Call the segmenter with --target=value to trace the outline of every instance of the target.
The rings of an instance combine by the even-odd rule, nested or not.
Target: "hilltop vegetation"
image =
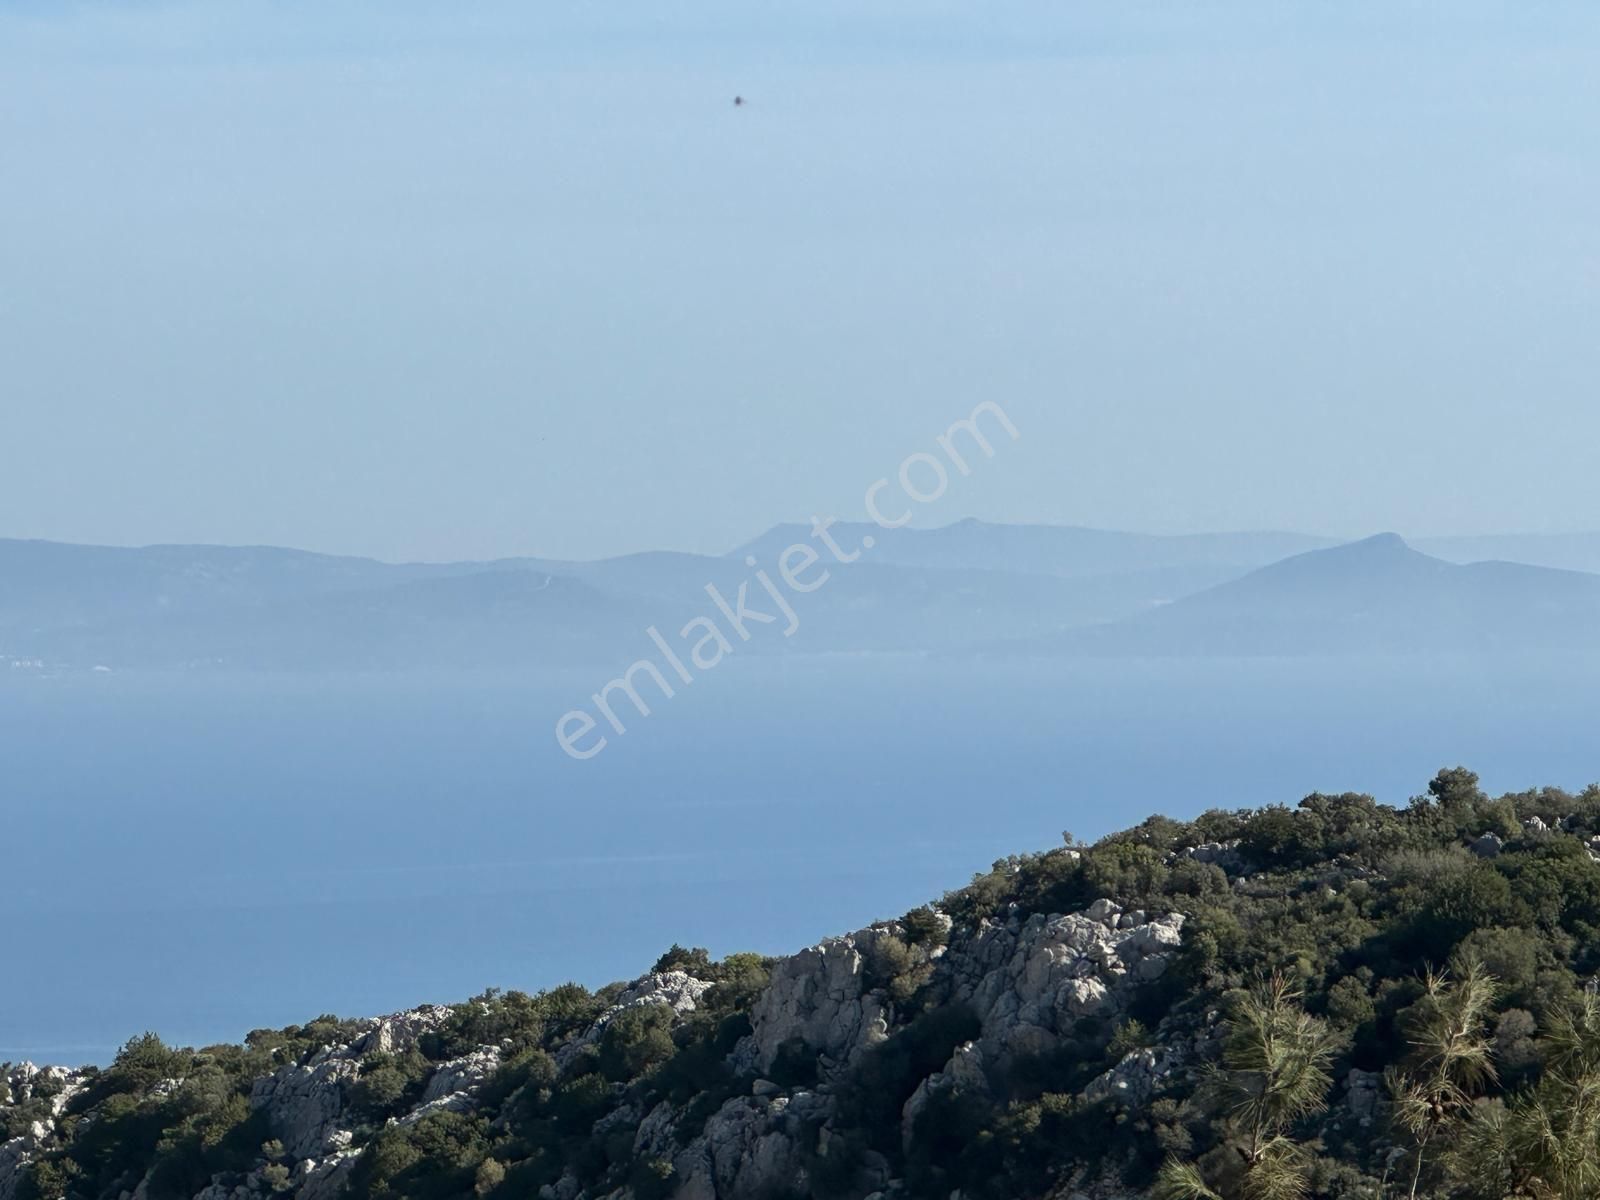
[[[357,1022],[327,1018],[199,1050],[170,1048],[152,1033],[133,1039],[105,1070],[7,1069],[0,1108],[0,1200],[298,1197],[773,1197],[1166,1197],[1185,1200],[1365,1197],[1571,1198],[1600,1196],[1600,865],[1600,788],[1485,796],[1470,771],[1444,770],[1408,808],[1385,807],[1362,795],[1310,795],[1294,807],[1207,812],[1190,822],[1157,817],[1096,843],[1011,858],[930,906],[781,960],[671,948],[642,979],[593,992],[572,984],[537,995],[491,992],[461,1004]]]

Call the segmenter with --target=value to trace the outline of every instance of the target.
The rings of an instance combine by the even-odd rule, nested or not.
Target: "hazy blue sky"
[[[770,523],[826,510],[857,517],[861,490],[983,398],[1001,401],[1024,436],[926,513],[1167,530],[1276,526],[1334,533],[1565,530],[1600,526],[1600,8],[1574,4],[1313,5],[810,3],[385,3],[0,4],[0,534],[80,540],[269,542],[407,558],[533,553],[587,557],[654,546],[720,551]]]

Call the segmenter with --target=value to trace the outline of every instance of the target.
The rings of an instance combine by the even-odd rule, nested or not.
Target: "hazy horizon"
[[[9,529],[63,542],[287,545],[401,561],[535,554],[586,560],[658,546],[717,553],[764,525],[749,513],[857,516],[861,489],[986,398],[1004,403],[1022,433],[1001,468],[959,483],[929,515],[1175,532],[1221,529],[1542,533],[1583,524],[1600,503],[1588,448],[1597,442],[1600,169],[1591,150],[1600,13],[1580,5],[1457,5],[1446,27],[1429,6],[1324,10],[1286,21],[1276,5],[1032,7],[992,18],[894,3],[869,13],[831,2],[788,13],[735,6],[517,6],[494,0],[460,20],[412,3],[330,9],[270,4],[9,5],[0,14],[7,186],[0,196],[0,356],[7,364],[7,461],[0,501]]]
[[[1282,535],[1324,539],[1331,544],[1347,544],[1392,534],[1413,545],[1512,539],[1537,540],[1600,537],[1600,525],[1538,532],[1523,529],[1475,530],[1451,534],[1415,532],[1389,527],[1350,533],[1330,533],[1322,529],[1254,528],[1181,530],[1094,526],[1079,523],[1019,520],[994,521],[969,516],[937,521],[913,519],[906,528],[919,532],[931,532],[973,522],[997,526],[1068,529],[1142,537],[1165,538],[1248,535]],[[477,556],[443,555],[430,558],[391,558],[357,549],[333,550],[305,544],[232,542],[88,541],[42,537],[0,530],[0,541],[40,542],[91,548],[122,549],[195,548],[291,550],[334,557],[362,558],[392,565],[431,565],[522,558],[562,561],[558,555],[535,551]],[[808,517],[768,522],[723,547],[696,551],[677,545],[647,545],[589,558],[574,558],[566,561],[586,563],[655,552],[724,557],[765,533],[788,526],[809,526]],[[857,517],[840,517],[855,522]]]

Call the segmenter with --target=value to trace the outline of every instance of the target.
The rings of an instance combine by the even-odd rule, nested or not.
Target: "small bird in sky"
[[[734,107],[741,107],[745,105],[746,101],[742,95],[736,95],[733,100]]]

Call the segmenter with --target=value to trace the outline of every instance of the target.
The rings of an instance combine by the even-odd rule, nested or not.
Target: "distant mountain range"
[[[437,564],[397,564],[266,547],[158,546],[133,549],[0,539],[0,659],[38,669],[220,668],[277,670],[530,667],[582,663],[619,667],[652,651],[647,627],[669,638],[698,616],[726,624],[717,599],[735,605],[742,584],[750,606],[776,619],[752,625],[748,643],[727,632],[740,653],[962,652],[998,647],[1009,653],[1113,655],[1280,655],[1589,649],[1600,632],[1600,575],[1509,561],[1459,564],[1445,560],[1485,547],[1544,561],[1600,562],[1600,537],[1432,540],[1433,557],[1390,534],[1347,545],[1285,532],[1163,537],[1067,527],[995,525],[965,520],[936,530],[894,530],[841,522],[828,532],[850,563],[838,561],[803,525],[780,525],[722,557],[656,551],[591,562],[523,559]],[[799,573],[815,589],[801,595],[780,586],[796,617],[780,613],[754,577],[758,569],[776,582],[782,551],[794,544],[812,545],[820,559]]]
[[[1383,534],[1363,541],[1297,555],[1164,606],[1114,622],[1070,632],[1045,644],[1033,639],[1014,648],[1028,652],[1161,656],[1516,653],[1600,648],[1600,575],[1503,562],[1452,563],[1418,552],[1396,534]]]
[[[1240,572],[1304,551],[1336,544],[1334,539],[1276,532],[1175,535],[1147,535],[1069,526],[993,524],[970,519],[935,529],[883,529],[871,523],[837,523],[829,532],[845,547],[859,546],[865,538],[873,538],[872,561],[916,567],[977,569],[1044,574],[1073,578],[1155,571]],[[782,523],[732,553],[768,559],[790,544],[810,538],[810,526]]]
[[[1499,561],[1600,574],[1600,532],[1556,535],[1496,535],[1414,539],[1411,544],[1420,551],[1448,561],[1461,564],[1484,561]]]

